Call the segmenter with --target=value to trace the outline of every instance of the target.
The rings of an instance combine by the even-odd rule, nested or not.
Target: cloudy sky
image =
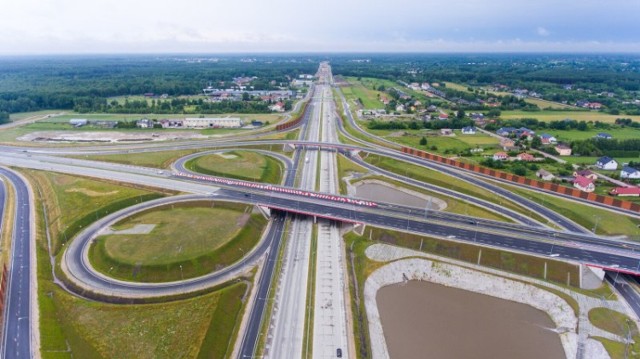
[[[469,52],[487,51],[614,52],[640,52],[640,0],[405,0],[326,0],[315,2],[300,0],[83,0],[0,0],[2,15],[0,22],[0,54],[120,53],[229,52],[352,52],[356,51]]]

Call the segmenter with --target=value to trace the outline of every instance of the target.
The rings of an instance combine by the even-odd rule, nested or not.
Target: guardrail
[[[408,147],[402,147],[402,152],[414,156],[427,159],[481,174],[508,181],[534,188],[541,189],[602,204],[609,206],[631,211],[640,212],[640,204],[622,200],[606,196],[581,191],[577,189],[563,186],[553,183],[540,181],[523,177],[477,165],[462,162],[450,159],[420,150]]]
[[[0,281],[0,337],[3,337],[4,323],[5,316],[4,318],[5,310],[4,312],[6,302],[7,286],[8,270],[6,264],[4,264],[2,272],[2,278]]]

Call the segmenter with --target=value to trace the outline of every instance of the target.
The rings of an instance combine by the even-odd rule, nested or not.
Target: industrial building
[[[231,117],[226,117],[222,118],[185,118],[182,125],[186,128],[239,128],[244,125],[243,121],[239,118]]]

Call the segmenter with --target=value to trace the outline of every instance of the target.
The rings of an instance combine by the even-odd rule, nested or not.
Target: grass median
[[[205,201],[198,201],[163,206],[137,214],[118,223],[113,228],[116,233],[98,237],[90,247],[89,260],[96,270],[112,277],[127,281],[144,282],[163,282],[179,280],[201,276],[226,267],[239,260],[258,243],[266,226],[266,220],[260,213],[252,213],[253,207],[242,204]],[[149,233],[123,234],[116,231],[131,231],[143,225],[155,226]]]
[[[233,178],[242,180],[276,184],[281,182],[284,171],[282,163],[275,158],[254,152],[246,151],[231,151],[219,154],[205,155],[190,160],[185,164],[186,168],[195,172],[210,175]]]

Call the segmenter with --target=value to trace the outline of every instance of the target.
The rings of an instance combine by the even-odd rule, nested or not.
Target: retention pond
[[[438,358],[513,359],[564,358],[565,354],[558,334],[554,331],[555,325],[546,313],[530,306],[459,289],[422,281],[410,281],[403,284],[392,285],[381,288],[377,293],[377,302],[387,347],[391,358]]]

